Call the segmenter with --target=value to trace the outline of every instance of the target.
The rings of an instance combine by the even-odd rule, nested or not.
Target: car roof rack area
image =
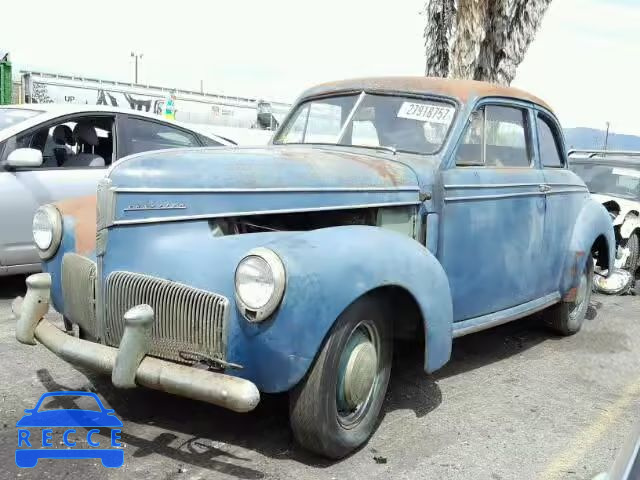
[[[581,158],[610,157],[610,156],[621,157],[636,157],[640,160],[640,151],[621,150],[617,150],[579,149],[570,149],[567,153],[568,157],[577,156]]]

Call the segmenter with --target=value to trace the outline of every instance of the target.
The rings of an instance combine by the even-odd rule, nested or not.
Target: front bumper
[[[252,411],[259,403],[260,395],[256,386],[248,380],[161,360],[147,355],[151,325],[153,321],[153,311],[147,305],[138,305],[125,314],[125,331],[118,349],[70,336],[43,318],[49,308],[51,277],[47,272],[30,276],[27,280],[27,292],[23,301],[16,300],[13,304],[13,313],[17,317],[16,336],[21,343],[35,345],[37,340],[51,351],[68,362],[111,375],[114,385],[125,388],[138,385],[210,403],[238,412]]]

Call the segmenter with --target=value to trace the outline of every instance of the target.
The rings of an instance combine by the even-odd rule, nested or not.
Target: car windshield
[[[0,108],[0,130],[9,127],[42,113],[41,111],[31,110],[27,109],[5,108]]]
[[[445,140],[456,110],[453,104],[433,99],[421,99],[398,96],[376,95],[363,93],[310,100],[299,105],[274,140],[274,144],[329,144],[391,149],[401,151],[426,154],[432,154],[439,150]]]
[[[591,193],[605,194],[640,201],[640,166],[637,168],[630,167],[622,164],[620,166],[604,164],[586,163],[573,163],[570,168],[583,179],[587,185]]]

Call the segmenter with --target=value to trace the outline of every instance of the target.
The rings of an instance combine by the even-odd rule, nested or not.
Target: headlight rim
[[[42,260],[47,260],[53,257],[56,253],[61,244],[62,238],[62,213],[52,204],[46,204],[39,207],[34,214],[34,218],[38,211],[45,211],[45,213],[51,222],[52,226],[52,239],[48,248],[43,250],[34,242],[39,255]],[[32,237],[33,235],[33,226],[32,228]]]
[[[237,265],[234,274],[234,290],[236,305],[246,320],[251,323],[259,323],[269,318],[281,304],[286,288],[287,279],[286,272],[282,259],[271,249],[264,247],[257,247],[246,253]],[[258,309],[251,308],[246,304],[238,293],[237,282],[237,275],[238,269],[244,260],[253,256],[258,257],[265,261],[271,270],[274,283],[274,289],[272,294],[266,304]]]

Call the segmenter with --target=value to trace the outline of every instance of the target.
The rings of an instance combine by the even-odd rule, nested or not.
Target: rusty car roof
[[[500,97],[517,99],[532,102],[552,111],[549,105],[539,98],[522,90],[481,81],[417,76],[398,76],[394,77],[373,77],[349,79],[320,84],[307,90],[303,94],[301,98],[335,92],[353,90],[371,90],[405,92],[417,93],[421,94],[428,93],[452,97],[464,103],[475,97],[481,98],[486,97]]]

